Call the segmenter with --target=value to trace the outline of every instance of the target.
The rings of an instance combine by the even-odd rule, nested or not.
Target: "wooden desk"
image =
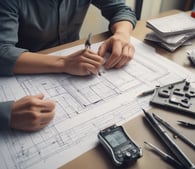
[[[133,137],[139,145],[142,146],[143,152],[143,157],[138,160],[135,164],[129,167],[129,169],[171,169],[172,167],[162,160],[156,155],[150,151],[145,148],[143,141],[145,140],[149,141],[153,143],[168,153],[171,154],[166,147],[159,138],[148,125],[143,118],[143,115],[141,115],[130,121],[124,125],[129,134]],[[102,147],[98,146],[60,168],[63,169],[111,169],[115,168],[107,157],[102,149]],[[191,130],[180,127],[176,124],[176,120],[180,119],[188,121],[195,122],[195,119],[183,115],[165,111],[156,108],[152,108],[151,112],[154,112],[158,114],[166,120],[170,121],[172,125],[176,127],[180,131],[181,131],[195,143],[195,137],[194,130]],[[190,46],[182,47],[175,52],[171,53],[153,44],[150,44],[156,48],[157,52],[164,56],[185,67],[194,73],[195,71],[194,69],[187,65],[188,63],[186,56],[186,51],[192,47]],[[137,26],[133,32],[133,36],[143,41],[145,34],[150,31],[150,30],[145,27],[145,21],[143,20],[138,22]],[[177,138],[176,142],[192,161],[195,163],[195,151],[193,150],[187,145],[178,139]],[[80,40],[75,42],[60,46],[43,52],[43,53],[52,52],[59,49],[71,47],[80,44],[84,42],[84,40]],[[100,41],[104,40],[107,35],[106,33],[97,35],[92,38],[92,41]],[[165,13],[161,14],[160,16],[169,15],[174,13],[178,11],[172,11]],[[195,47],[195,40],[193,40],[193,44]]]

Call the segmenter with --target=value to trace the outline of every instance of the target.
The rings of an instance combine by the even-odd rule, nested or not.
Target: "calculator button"
[[[126,159],[127,158],[130,158],[131,157],[131,153],[127,151],[125,154]]]

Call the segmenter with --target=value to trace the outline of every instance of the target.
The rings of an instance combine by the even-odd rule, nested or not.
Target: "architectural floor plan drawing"
[[[51,99],[56,101],[56,114],[54,119],[47,127],[40,131],[32,133],[28,133],[11,130],[0,133],[0,161],[2,169],[41,169],[45,167],[49,169],[57,168],[70,161],[97,145],[97,134],[99,130],[114,123],[123,124],[137,115],[141,113],[142,108],[148,108],[149,98],[151,97],[137,98],[136,96],[143,91],[154,88],[157,85],[161,85],[187,78],[194,82],[193,76],[181,67],[171,62],[154,52],[154,49],[145,45],[136,39],[132,39],[136,49],[135,57],[128,65],[121,69],[117,70],[101,70],[101,76],[92,75],[84,77],[73,76],[63,74],[29,75],[0,78],[0,101],[13,100],[17,99],[25,95],[31,95],[40,93],[44,93],[46,99]],[[80,45],[75,47],[53,53],[53,55],[66,55],[76,50],[84,48]],[[98,43],[92,45],[92,50],[97,51],[98,46],[102,43]]]

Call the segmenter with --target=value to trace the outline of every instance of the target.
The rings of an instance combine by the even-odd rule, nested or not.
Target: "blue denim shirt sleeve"
[[[108,1],[102,0],[92,0],[92,3],[101,10],[102,15],[110,22],[109,25],[109,30],[113,24],[120,21],[128,21],[135,27],[137,21],[135,13],[130,7],[125,4],[125,0],[106,0]]]
[[[18,41],[18,16],[16,15],[18,12],[16,6],[17,3],[11,0],[9,3],[9,1],[5,3],[4,2],[6,1],[0,0],[0,46],[0,75],[13,75],[13,67],[16,61],[21,54],[23,52],[27,50],[25,49],[24,49],[16,47],[16,45]]]
[[[10,116],[12,105],[14,101],[9,101],[5,102],[0,102],[0,130],[4,130],[9,128]]]
[[[15,64],[15,63],[19,57],[23,52],[28,51],[25,49],[23,49],[12,46],[11,48],[9,44],[1,44],[0,42],[0,57],[1,55],[0,64],[0,75],[7,75],[12,76],[13,74],[13,68]]]

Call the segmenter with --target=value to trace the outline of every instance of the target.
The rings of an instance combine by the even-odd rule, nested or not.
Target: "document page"
[[[127,65],[121,69],[101,70],[101,76],[97,75],[93,75],[82,77],[62,74],[29,75],[0,78],[0,101],[15,100],[25,95],[32,95],[40,93],[44,93],[46,99],[51,99],[56,101],[55,118],[47,127],[40,131],[31,133],[11,130],[0,133],[0,159],[1,169],[41,169],[45,168],[50,169],[57,168],[67,163],[96,146],[98,142],[97,133],[104,128],[114,124],[123,124],[141,113],[143,108],[148,109],[150,96],[139,98],[136,96],[149,89],[153,89],[157,85],[163,85],[186,78],[194,81],[192,74],[176,64],[155,53],[154,49],[137,40],[132,37],[131,41],[134,45],[136,50],[133,60]],[[56,52],[51,55],[67,55],[80,49],[84,48],[84,44]],[[92,50],[97,51],[102,42],[92,44]]]
[[[191,15],[185,12],[180,12],[182,13],[173,14],[175,15],[166,16],[159,18],[152,19],[147,21],[147,26],[153,30],[158,32],[163,36],[171,35],[181,33],[181,34],[193,32],[195,31],[195,25],[194,18],[190,16]]]

